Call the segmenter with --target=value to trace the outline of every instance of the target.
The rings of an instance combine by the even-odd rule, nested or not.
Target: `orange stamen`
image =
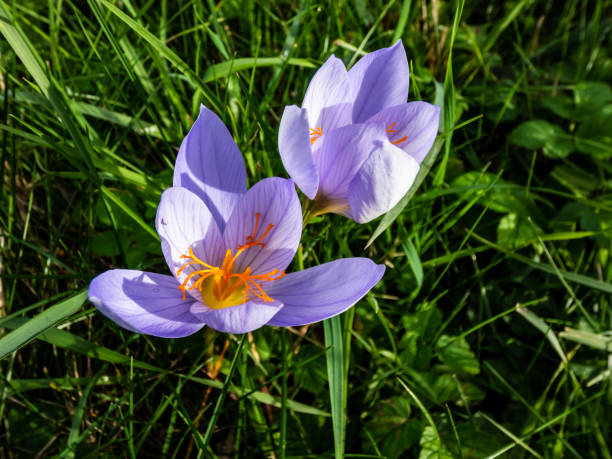
[[[315,128],[317,129],[310,128],[310,138],[311,136],[310,143],[312,144],[320,137],[323,135],[322,129],[320,125],[319,127]]]
[[[212,266],[197,258],[194,254],[192,248],[188,248],[188,254],[180,257],[189,260],[176,271],[178,276],[187,267],[193,265],[199,265],[205,268],[189,273],[178,288],[182,293],[183,301],[186,297],[186,290],[198,289],[201,293],[207,288],[204,281],[212,276],[212,285],[208,283],[208,288],[212,290],[213,297],[220,303],[215,306],[219,308],[231,306],[238,303],[231,304],[236,299],[231,297],[238,289],[243,289],[242,303],[246,303],[249,293],[265,302],[271,302],[275,301],[263,290],[262,283],[277,280],[285,276],[285,272],[275,269],[263,274],[251,274],[251,267],[247,266],[243,272],[239,273],[233,272],[235,263],[238,257],[248,248],[258,246],[263,249],[266,245],[262,242],[275,225],[269,224],[264,232],[257,238],[257,234],[259,227],[260,213],[255,213],[255,227],[252,234],[246,236],[245,244],[237,246],[235,254],[230,248],[226,252],[221,267]],[[196,276],[200,276],[191,286],[187,287],[188,282]],[[224,300],[230,304],[223,304]]]
[[[386,132],[389,133],[394,133],[398,132],[392,127],[395,125],[395,122],[393,122],[386,128]],[[405,136],[400,139],[392,142],[390,143],[394,144],[398,144],[403,142],[409,137]]]

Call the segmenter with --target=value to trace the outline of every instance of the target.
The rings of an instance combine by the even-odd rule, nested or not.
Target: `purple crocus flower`
[[[284,274],[298,247],[302,229],[301,207],[292,181],[279,178],[263,179],[247,191],[245,167],[241,155],[228,130],[214,113],[202,106],[199,117],[182,143],[176,162],[172,187],[163,192],[156,216],[156,227],[162,242],[162,251],[173,276],[133,270],[117,269],[107,271],[93,279],[89,287],[89,300],[105,315],[126,329],[140,333],[169,338],[187,336],[207,325],[217,330],[232,333],[245,333],[266,325],[295,326],[316,322],[343,312],[359,300],[381,279],[385,268],[366,258],[340,259],[298,272]]]
[[[434,142],[439,124],[439,108],[429,103],[415,102],[406,103],[409,84],[409,68],[402,42],[398,41],[395,45],[372,52],[361,58],[348,72],[341,60],[332,55],[315,74],[308,87],[301,107],[287,106],[281,120],[279,132],[279,149],[284,166],[297,185],[310,200],[314,200],[313,213],[335,212],[346,216],[360,223],[365,223],[389,211],[407,192],[415,179],[419,166]]]

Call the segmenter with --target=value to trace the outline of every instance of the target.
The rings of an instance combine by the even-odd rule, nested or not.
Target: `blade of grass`
[[[289,65],[307,68],[317,68],[310,60],[301,58],[291,58],[284,60],[279,57],[261,57],[259,58],[249,57],[247,58],[237,58],[224,62],[212,65],[207,68],[202,78],[203,83],[208,83],[223,78],[227,77],[237,72],[261,67],[278,66],[286,62]]]
[[[87,297],[87,291],[83,290],[74,296],[59,303],[47,309],[41,313],[25,322],[21,326],[0,339],[0,360],[29,342],[76,312],[81,308]],[[4,323],[3,326],[8,327],[8,323]]]
[[[325,344],[328,349],[326,357],[333,430],[335,458],[340,459],[344,456],[345,442],[345,422],[346,418],[345,409],[345,397],[343,343],[342,330],[340,315],[324,320],[324,326]]]
[[[444,82],[444,87],[443,124],[442,128],[445,135],[444,154],[441,162],[433,181],[434,186],[441,186],[444,182],[448,160],[450,155],[452,136],[452,129],[455,123],[455,91],[453,79],[453,68],[452,64],[453,50],[456,35],[459,25],[464,6],[465,0],[460,0],[456,2],[455,13],[449,39],[447,65]]]
[[[56,328],[52,328],[55,323],[33,337],[53,345],[94,358],[111,363],[117,363],[125,365],[130,365],[130,357],[102,346],[98,345],[78,336],[61,329]],[[16,329],[13,333],[20,330],[28,325],[34,320],[38,318],[38,316],[33,319],[16,318],[4,323],[3,326],[10,329]],[[135,361],[134,366],[141,369],[150,370],[160,372],[167,372],[162,369],[141,361]],[[86,291],[78,295],[81,304],[74,311],[78,310],[86,298],[87,293]]]
[[[159,236],[155,230],[149,225],[126,204],[117,196],[104,186],[102,186],[101,190],[105,196],[106,196],[124,212],[138,224],[142,228],[156,240],[160,240]]]
[[[612,293],[612,284],[595,279],[591,277],[576,273],[565,271],[547,264],[534,261],[522,255],[515,253],[496,244],[473,232],[472,231],[471,236],[480,242],[494,249],[504,253],[510,257],[520,262],[528,265],[534,268],[548,273],[557,275],[567,280],[592,288],[608,293]]]

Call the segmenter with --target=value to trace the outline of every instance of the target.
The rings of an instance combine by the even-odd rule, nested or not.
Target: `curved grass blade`
[[[202,84],[209,82],[225,77],[236,71],[253,68],[254,67],[279,65],[283,62],[281,58],[276,57],[262,58],[240,58],[210,66],[202,78],[199,78],[193,70],[173,51],[165,45],[162,41],[125,13],[114,5],[105,0],[98,1],[133,30],[136,33],[146,41],[165,58],[187,76],[193,85],[208,94],[207,90]],[[295,65],[314,68],[316,66],[306,59],[289,59],[288,64]]]
[[[83,290],[76,295],[61,302],[53,306],[34,317],[16,329],[0,339],[0,360],[26,344],[79,310],[87,298],[87,290]]]
[[[61,329],[50,327],[34,337],[54,345],[78,353],[107,362],[128,365],[132,362],[130,357],[102,346],[98,345],[78,336]],[[26,326],[29,322],[22,318],[15,318],[2,325],[7,328],[15,328],[17,331]],[[163,372],[167,371],[160,368],[138,360],[134,360],[134,366],[138,368],[159,372]],[[85,296],[88,292],[84,292]]]
[[[159,236],[155,230],[149,225],[137,214],[126,204],[117,196],[104,186],[102,186],[101,190],[106,197],[107,197],[132,219],[142,228],[150,235],[156,240],[159,240]]]
[[[206,83],[222,78],[226,77],[238,71],[251,69],[259,67],[273,66],[277,66],[286,62],[289,65],[311,68],[317,67],[307,59],[297,58],[291,58],[284,60],[279,57],[263,57],[259,58],[251,57],[246,58],[238,58],[228,61],[212,65],[208,67],[202,78],[203,82]]]

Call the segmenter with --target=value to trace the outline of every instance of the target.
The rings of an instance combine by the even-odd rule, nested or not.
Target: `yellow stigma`
[[[186,297],[186,290],[192,290],[198,288],[206,305],[214,309],[220,309],[245,303],[249,294],[261,299],[265,302],[275,301],[267,295],[262,286],[262,282],[270,282],[281,278],[286,274],[276,269],[264,274],[252,274],[250,265],[241,273],[233,272],[235,263],[238,257],[247,249],[255,246],[266,247],[262,241],[274,226],[270,224],[260,237],[256,239],[260,214],[255,213],[255,228],[252,235],[247,235],[245,244],[237,246],[235,254],[231,249],[227,249],[224,259],[220,267],[212,266],[206,263],[195,256],[190,246],[188,250],[189,254],[180,257],[189,260],[177,270],[177,276],[189,265],[199,265],[204,268],[190,273],[179,287],[183,295],[183,301]],[[188,288],[187,285],[193,278],[198,278]]]
[[[392,129],[395,124],[395,122],[393,122],[387,127],[386,132],[389,133],[394,133],[398,132],[396,130]],[[390,143],[394,144],[398,144],[403,142],[409,137],[405,136],[400,139],[392,142]]]
[[[310,137],[311,137],[310,141],[311,145],[320,137],[323,135],[322,129],[320,125],[319,127],[315,128],[317,129],[310,128]]]

